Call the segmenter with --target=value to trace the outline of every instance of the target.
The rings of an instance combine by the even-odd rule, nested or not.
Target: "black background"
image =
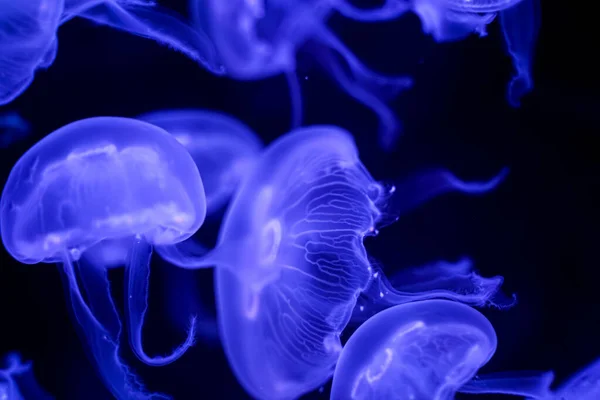
[[[390,272],[442,258],[452,260],[469,254],[484,275],[504,275],[506,291],[518,293],[520,304],[508,312],[484,310],[498,331],[499,350],[483,371],[553,369],[561,380],[600,355],[600,299],[600,275],[598,271],[598,213],[600,109],[597,46],[593,12],[544,1],[540,37],[535,68],[535,90],[516,111],[505,103],[505,87],[512,71],[495,22],[486,39],[470,38],[459,43],[440,45],[420,33],[419,20],[412,15],[387,24],[362,24],[336,17],[329,24],[369,66],[387,73],[408,73],[417,84],[391,104],[405,123],[406,131],[395,153],[384,153],[376,146],[377,121],[369,111],[351,100],[312,62],[310,53],[299,55],[299,72],[305,100],[305,124],[328,123],[348,128],[355,136],[364,163],[377,179],[398,179],[424,167],[445,166],[464,179],[485,179],[506,165],[512,169],[508,178],[496,191],[485,196],[446,195],[428,203],[366,241],[368,249]],[[0,111],[17,111],[34,126],[32,135],[0,151],[0,180],[5,181],[14,163],[37,139],[74,120],[100,115],[131,116],[158,109],[199,107],[225,111],[245,121],[268,143],[285,132],[289,124],[288,92],[283,77],[256,82],[241,82],[213,76],[185,57],[149,41],[73,19],[59,29],[59,54],[51,69],[37,73],[33,84],[23,95]],[[68,315],[59,273],[54,265],[19,265],[3,249],[0,260],[0,354],[14,349],[33,362],[37,380],[58,399],[109,399],[86,359]],[[151,389],[164,391],[178,398],[245,398],[218,344],[200,342],[181,361],[161,369],[144,368],[125,355]],[[168,310],[164,305],[163,285],[175,271],[157,262],[153,267],[150,316],[146,330],[149,352],[168,351],[181,337],[181,331],[165,332]],[[212,280],[210,270],[196,273],[203,300],[210,305]],[[121,277],[119,270],[111,272],[116,299],[120,298]],[[184,1],[163,2],[183,11]],[[208,226],[206,235],[215,237],[217,223]],[[306,397],[327,398],[328,386],[323,391]]]

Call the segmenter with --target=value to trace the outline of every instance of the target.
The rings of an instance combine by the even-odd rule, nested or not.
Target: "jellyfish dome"
[[[184,145],[194,160],[202,178],[206,196],[207,214],[210,215],[222,208],[231,197],[244,176],[248,175],[258,159],[263,146],[259,138],[250,128],[240,121],[223,113],[213,111],[196,109],[164,110],[147,113],[137,118],[161,127],[172,134],[180,143]]]
[[[469,384],[479,369],[491,359],[497,348],[497,337],[492,325],[481,313],[466,305],[456,302],[444,300],[428,300],[395,306],[379,313],[358,328],[345,345],[335,370],[331,394],[331,400],[387,399],[394,400],[452,400],[457,390],[475,394],[496,393],[526,396],[532,398],[544,398],[549,392],[552,374],[523,372],[478,378],[475,384]]]
[[[547,400],[592,400],[600,398],[600,359],[597,359],[580,370],[559,387],[553,395],[548,397]]]
[[[186,268],[215,267],[215,285],[220,332],[227,357],[241,385],[255,398],[282,399],[295,398],[320,386],[331,377],[341,350],[340,335],[352,317],[359,294],[368,299],[369,310],[434,297],[445,297],[478,305],[487,305],[503,281],[497,278],[483,278],[473,272],[470,264],[457,268],[437,268],[448,279],[443,282],[437,276],[406,292],[389,286],[380,271],[372,267],[363,244],[364,237],[374,234],[384,212],[391,191],[375,181],[361,162],[354,141],[348,132],[334,126],[314,126],[293,131],[274,142],[263,152],[257,164],[238,189],[226,213],[216,248],[198,257],[193,252],[175,245],[167,248],[157,247],[161,255],[173,264]],[[444,174],[430,173],[424,188],[405,195],[413,200],[459,186]],[[465,191],[473,188],[461,182]]]
[[[190,329],[187,341],[170,356],[153,358],[146,356],[142,348],[141,330],[147,306],[149,267],[152,245],[169,245],[190,237],[203,223],[206,212],[202,182],[192,158],[182,145],[164,130],[148,123],[132,119],[112,117],[95,117],[71,123],[45,137],[22,156],[11,171],[0,200],[1,232],[5,248],[14,258],[25,264],[46,263],[63,263],[62,274],[74,317],[84,339],[91,347],[91,354],[107,386],[119,399],[141,394],[130,388],[138,386],[135,378],[116,356],[121,325],[111,297],[105,270],[121,260],[126,266],[128,275],[126,294],[130,341],[135,354],[143,361],[152,365],[162,365],[174,361],[193,343],[194,328]],[[80,277],[89,302],[84,302],[75,274]],[[127,258],[123,259],[125,242],[129,245]]]

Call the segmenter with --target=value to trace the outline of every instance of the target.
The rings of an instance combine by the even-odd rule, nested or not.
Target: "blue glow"
[[[196,20],[196,26],[206,29],[224,63],[227,74],[233,78],[243,80],[255,80],[283,74],[287,77],[290,88],[293,116],[292,127],[300,126],[302,118],[301,88],[296,76],[296,51],[308,42],[316,48],[314,59],[322,65],[348,94],[375,112],[380,121],[379,140],[384,148],[391,149],[398,137],[400,122],[384,101],[392,93],[396,94],[412,85],[412,80],[406,77],[390,77],[370,71],[326,25],[328,19],[337,9],[338,3],[342,10],[351,7],[343,2],[319,2],[298,0],[287,0],[271,2],[237,0],[225,2],[218,0],[190,0],[192,12]],[[354,9],[346,15],[352,18],[361,11]]]
[[[31,125],[16,112],[7,112],[0,115],[0,148],[6,148],[16,142],[24,139],[31,133]]]
[[[557,389],[553,396],[549,397],[548,400],[594,400],[600,398],[600,359],[597,359],[583,368],[571,377]]]
[[[504,10],[500,14],[500,21],[508,53],[512,59],[515,71],[508,86],[507,95],[507,99],[510,105],[514,107],[519,107],[522,97],[530,92],[533,88],[533,82],[532,71],[535,48],[540,27],[540,9],[541,5],[539,0],[523,0],[514,6]]]
[[[133,119],[110,117],[97,117],[71,123],[45,137],[21,157],[11,171],[0,201],[2,240],[7,251],[16,259],[24,264],[47,263],[61,263],[65,288],[71,304],[71,311],[83,340],[89,345],[89,353],[107,387],[118,398],[151,398],[156,395],[145,393],[132,372],[120,361],[118,354],[121,325],[110,294],[105,266],[96,264],[106,258],[88,259],[86,251],[100,243],[112,251],[115,242],[122,246],[121,240],[131,240],[126,263],[127,279],[126,296],[131,346],[138,358],[151,365],[163,365],[178,359],[193,342],[194,328],[193,323],[186,342],[169,356],[149,358],[142,349],[141,331],[147,306],[149,263],[152,245],[168,246],[191,236],[203,223],[206,212],[202,182],[194,162],[183,146],[164,130],[148,123]],[[85,303],[76,280],[76,272],[80,275],[89,303]]]
[[[489,379],[478,377],[476,384],[469,384],[479,369],[489,361],[496,351],[497,337],[491,323],[478,311],[461,303],[442,300],[430,300],[395,306],[379,313],[360,326],[352,335],[344,347],[335,370],[331,394],[331,400],[384,399],[442,400],[454,398],[456,391],[480,394],[491,393],[517,394],[541,399],[548,394],[551,381],[551,373],[511,373],[501,377],[497,375]]]
[[[140,119],[160,127],[172,134],[180,143],[184,145],[194,160],[202,178],[206,196],[207,215],[212,215],[223,207],[229,200],[242,178],[250,173],[263,147],[261,141],[251,129],[238,120],[225,114],[207,110],[190,109],[186,110],[164,110],[152,112],[138,117]]]
[[[3,357],[0,363],[0,400],[49,400],[53,398],[46,393],[44,389],[39,386],[35,378],[33,368],[31,362],[22,362],[20,355],[16,352],[10,352]]]
[[[191,28],[181,17],[149,0],[35,0],[21,1],[1,0],[0,5],[0,68],[2,75],[0,82],[0,105],[9,103],[26,90],[33,80],[36,70],[50,67],[56,57],[58,44],[56,34],[60,25],[75,17],[81,17],[100,24],[153,40],[177,50],[194,60],[210,71],[216,74],[224,74],[223,67],[217,59],[214,48],[202,30]]]
[[[396,213],[405,209],[391,200],[395,191],[375,181],[360,161],[353,139],[345,130],[330,126],[315,126],[296,130],[282,137],[269,146],[252,172],[243,182],[225,216],[217,247],[207,254],[189,241],[166,248],[157,247],[162,257],[175,264],[187,268],[202,268],[216,265],[215,276],[218,315],[224,348],[234,372],[244,388],[254,397],[281,399],[295,398],[320,386],[330,378],[341,349],[340,334],[350,319],[360,293],[374,309],[426,298],[448,297],[474,304],[511,306],[514,302],[498,293],[502,278],[483,278],[473,273],[457,276],[464,268],[446,269],[448,286],[438,285],[435,279],[421,292],[403,293],[390,286],[380,270],[372,267],[363,244],[364,237],[373,234],[384,213]],[[469,184],[447,179],[451,174],[436,174],[439,194],[449,190],[490,190],[494,185]],[[425,184],[421,192],[399,194],[410,201],[412,197],[425,200],[433,196],[435,189]],[[388,291],[382,296],[381,287]]]

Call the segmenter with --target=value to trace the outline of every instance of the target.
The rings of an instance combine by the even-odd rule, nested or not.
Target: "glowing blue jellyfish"
[[[427,300],[393,307],[379,313],[360,326],[352,335],[344,347],[335,370],[331,394],[331,400],[405,399],[410,400],[449,400],[471,380],[480,368],[488,362],[495,352],[497,345],[496,333],[488,320],[476,310],[463,304],[445,300]],[[478,378],[476,384],[468,386],[465,391],[469,393],[499,393],[544,398],[549,392],[549,387],[552,381],[552,373],[513,373],[504,377]]]
[[[165,9],[158,7],[152,0],[30,0],[24,1],[0,0],[0,69],[3,73],[0,77],[0,105],[7,104],[24,92],[33,80],[36,70],[49,68],[55,60],[58,45],[56,33],[60,25],[75,17],[82,17],[97,23],[157,41],[182,52],[215,74],[223,74],[222,67],[216,58],[213,46],[207,38],[200,30],[189,27],[180,17]]]
[[[375,233],[378,225],[386,219],[395,219],[399,213],[436,194],[453,189],[469,192],[489,191],[497,181],[487,184],[465,184],[445,171],[428,172],[411,182],[412,192],[400,193],[397,202],[392,201],[394,191],[375,181],[362,164],[351,136],[344,129],[328,126],[316,126],[297,130],[280,138],[266,149],[250,175],[244,179],[225,215],[217,247],[204,256],[190,241],[156,250],[169,262],[187,268],[215,267],[215,286],[220,333],[229,362],[242,386],[255,398],[284,399],[295,398],[320,386],[331,377],[341,349],[340,335],[350,320],[359,295],[367,297],[374,304],[384,301],[395,304],[434,297],[446,297],[477,305],[512,304],[512,300],[503,298],[498,293],[502,278],[483,278],[470,271],[463,276],[447,277],[445,286],[432,281],[433,293],[425,282],[417,291],[404,293],[389,286],[382,273],[372,267],[363,244],[364,237]]]
[[[230,198],[244,176],[249,174],[263,147],[261,141],[251,129],[233,117],[214,111],[189,109],[191,110],[166,110],[153,112],[137,117],[162,128],[174,135],[177,140],[184,145],[196,163],[201,176],[206,195],[207,215],[211,215],[223,207]]]
[[[43,390],[38,384],[33,373],[32,362],[23,363],[19,354],[15,352],[11,352],[4,356],[0,363],[0,400],[49,400],[53,398]]]
[[[548,397],[548,400],[595,400],[600,398],[600,359],[598,359],[593,362],[576,373],[558,388],[553,395]]]
[[[314,59],[322,65],[348,94],[374,111],[380,120],[380,144],[389,149],[396,141],[400,127],[398,119],[384,102],[411,85],[411,79],[404,77],[387,77],[369,70],[326,26],[327,21],[334,12],[348,10],[349,18],[355,18],[354,14],[361,14],[359,10],[342,1],[323,1],[319,2],[299,0],[273,1],[258,1],[238,0],[224,2],[220,0],[190,0],[192,11],[198,26],[206,30],[212,40],[229,76],[241,80],[256,80],[283,74],[287,77],[292,101],[293,127],[300,126],[302,117],[301,90],[296,74],[296,53],[300,47],[310,44],[315,52]]]
[[[90,354],[108,388],[118,398],[150,398],[155,395],[145,393],[135,377],[119,359],[118,353],[121,324],[110,294],[105,268],[115,265],[101,265],[102,261],[122,261],[122,241],[128,241],[126,296],[131,345],[137,356],[150,365],[162,365],[177,359],[193,342],[194,326],[190,330],[186,342],[169,356],[152,358],[145,355],[141,345],[141,330],[147,306],[149,263],[153,244],[167,246],[190,237],[202,224],[205,216],[204,190],[198,171],[192,159],[183,146],[164,130],[142,121],[123,118],[99,117],[74,122],[59,129],[43,139],[22,156],[11,171],[0,201],[2,240],[8,252],[16,259],[24,264],[47,263],[62,263],[61,271],[70,300],[72,313],[83,337],[90,346]],[[89,305],[84,301],[75,274],[80,277]],[[109,252],[96,249],[87,256],[87,251],[95,246],[105,247]]]
[[[6,148],[14,143],[27,137],[31,131],[31,125],[16,112],[7,112],[0,115],[0,148]]]

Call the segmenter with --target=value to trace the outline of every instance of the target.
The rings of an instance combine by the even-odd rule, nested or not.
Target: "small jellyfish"
[[[0,400],[49,400],[53,398],[36,382],[31,362],[22,363],[20,355],[16,352],[11,352],[4,356],[0,363]]]
[[[575,374],[559,387],[547,400],[597,400],[600,396],[600,359],[598,359],[593,362],[582,369]]]
[[[225,1],[217,0],[190,0],[192,13],[198,27],[205,29],[212,40],[223,63],[228,76],[241,80],[257,80],[283,74],[287,77],[292,105],[292,127],[300,127],[302,118],[301,88],[296,73],[296,54],[300,48],[314,51],[314,57],[348,94],[375,112],[380,122],[379,140],[384,149],[391,149],[398,137],[400,122],[385,102],[413,84],[411,78],[385,76],[368,69],[326,25],[329,18],[338,10],[347,10],[346,16],[360,20],[360,10],[343,1],[322,1],[290,0],[283,1],[245,0]]]
[[[33,80],[36,70],[50,68],[56,56],[58,43],[56,34],[60,25],[75,17],[80,17],[164,44],[183,53],[215,74],[223,74],[222,67],[216,57],[215,50],[208,38],[200,30],[191,28],[181,17],[149,0],[30,0],[24,1],[0,0],[0,88],[0,105],[9,103],[26,90]]]
[[[71,123],[45,137],[21,157],[11,171],[0,202],[2,240],[7,251],[16,259],[24,264],[59,263],[67,294],[70,299],[70,310],[82,337],[90,346],[90,355],[106,385],[117,398],[151,398],[162,395],[145,393],[135,376],[118,358],[121,324],[111,296],[105,269],[123,261],[126,265],[126,306],[131,346],[138,358],[149,365],[164,365],[180,357],[193,342],[194,329],[193,322],[184,344],[165,357],[147,357],[142,348],[141,331],[147,307],[149,264],[153,245],[167,246],[190,237],[203,223],[206,211],[202,182],[192,158],[181,144],[161,128],[139,120],[111,117],[97,117]],[[88,304],[84,300],[76,276],[79,276]],[[125,242],[127,242],[127,258],[123,259]]]
[[[0,115],[0,148],[6,148],[16,142],[24,139],[31,133],[31,125],[16,112],[7,112]]]
[[[374,180],[359,159],[357,149],[350,134],[340,128],[329,126],[315,126],[296,130],[280,138],[267,148],[248,177],[244,179],[225,215],[216,248],[207,253],[199,250],[189,241],[166,247],[157,246],[157,250],[167,261],[184,268],[202,268],[215,266],[215,288],[220,333],[226,354],[236,376],[243,387],[255,398],[284,399],[296,398],[323,385],[331,376],[342,348],[340,335],[351,318],[359,295],[367,297],[367,305],[385,302],[384,307],[422,299],[444,297],[476,305],[501,304],[499,290],[502,278],[482,278],[466,268],[458,269],[465,276],[447,277],[444,286],[434,279],[416,291],[402,292],[390,286],[380,270],[373,268],[363,244],[364,236],[373,235],[381,221],[390,219],[435,195],[451,190],[482,192],[493,189],[498,179],[486,184],[471,184],[460,181],[446,171],[428,172],[397,187],[414,190],[398,194],[398,203],[392,202],[394,190]]]
[[[344,347],[335,370],[331,393],[331,400],[362,400],[379,399],[402,400],[450,400],[467,385],[465,392],[478,394],[497,393],[526,396],[540,399],[547,395],[552,381],[552,373],[513,372],[488,378],[478,377],[476,385],[468,385],[479,369],[488,362],[495,352],[497,344],[496,334],[490,322],[478,311],[461,303],[444,300],[428,300],[395,306],[379,313],[360,326],[352,335]]]
[[[205,110],[188,109],[190,110],[165,110],[148,113],[137,118],[162,128],[173,135],[180,143],[184,145],[194,160],[201,175],[206,197],[207,215],[212,215],[221,209],[231,197],[243,177],[249,174],[263,147],[261,141],[253,131],[239,120],[222,113]]]

